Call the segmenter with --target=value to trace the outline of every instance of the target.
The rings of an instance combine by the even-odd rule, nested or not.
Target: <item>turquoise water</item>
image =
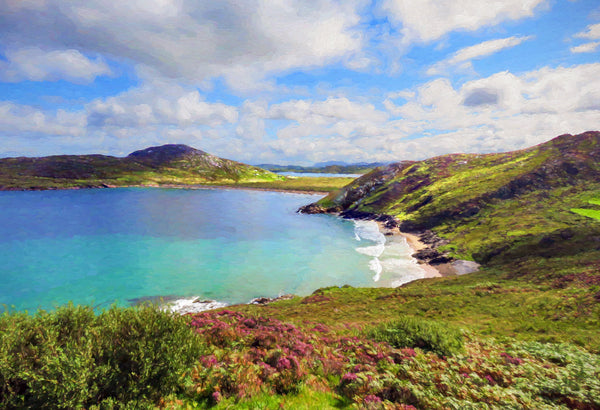
[[[139,299],[162,297],[198,297],[230,303],[245,303],[258,296],[274,297],[287,292],[305,296],[320,287],[333,285],[374,286],[373,255],[368,251],[357,251],[357,224],[327,215],[299,215],[296,209],[319,198],[311,195],[255,191],[204,189],[200,190],[125,188],[26,192],[0,192],[0,304],[20,310],[49,309],[68,302],[105,306],[112,304],[127,305]],[[378,239],[363,235],[361,246],[377,244]]]

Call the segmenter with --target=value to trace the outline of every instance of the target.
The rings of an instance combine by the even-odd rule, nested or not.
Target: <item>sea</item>
[[[383,236],[375,222],[346,220],[332,215],[304,215],[296,212],[299,207],[318,200],[319,196],[304,194],[226,189],[115,188],[47,191],[0,192],[0,310],[35,312],[39,309],[50,310],[69,302],[103,308],[113,305],[125,306],[147,301],[170,303],[173,309],[188,311],[248,302],[259,297],[274,298],[285,294],[306,295],[321,287],[350,285],[355,287],[396,286],[424,276],[424,272],[410,256],[411,252],[404,238]]]

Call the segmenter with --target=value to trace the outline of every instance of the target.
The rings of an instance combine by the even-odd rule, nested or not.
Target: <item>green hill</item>
[[[550,260],[570,257],[579,265],[591,264],[594,269],[600,269],[600,222],[592,217],[598,206],[594,199],[600,197],[600,132],[588,132],[578,135],[562,135],[546,143],[527,149],[505,153],[481,155],[477,154],[454,154],[441,156],[418,162],[404,162],[377,169],[328,196],[309,208],[309,212],[341,212],[348,216],[370,213],[390,215],[397,221],[402,231],[421,233],[429,229],[444,239],[440,251],[454,257],[473,260],[486,265],[525,263],[535,257]],[[556,272],[543,272],[547,276],[553,276]]]
[[[8,158],[0,159],[0,190],[49,189],[138,185],[191,184],[206,184],[277,181],[283,178],[266,170],[237,162],[217,157],[185,145],[168,144],[134,152],[124,158],[99,155],[68,155],[33,158]]]

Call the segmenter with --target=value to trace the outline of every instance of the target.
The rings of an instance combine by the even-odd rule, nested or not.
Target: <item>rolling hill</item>
[[[202,184],[257,182],[281,180],[280,176],[260,168],[218,157],[185,145],[169,144],[136,151],[123,158],[100,155],[67,155],[30,158],[24,157],[0,159],[0,190],[23,190],[123,186],[133,185]]]

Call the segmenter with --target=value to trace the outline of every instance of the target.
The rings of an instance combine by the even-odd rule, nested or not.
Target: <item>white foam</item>
[[[184,298],[175,300],[170,302],[164,306],[164,309],[173,312],[181,314],[196,313],[200,312],[219,308],[227,306],[227,303],[215,301],[216,300],[202,300],[196,296],[192,298]]]
[[[373,281],[377,282],[380,280],[383,269],[381,264],[379,258],[384,252],[386,239],[379,229],[379,225],[373,221],[364,221],[354,220],[355,226],[354,232],[356,240],[365,240],[375,242],[375,245],[355,248],[357,252],[374,258],[369,261],[369,269],[374,272]]]
[[[385,245],[383,244],[377,244],[379,245],[375,245],[366,247],[361,247],[355,248],[357,252],[368,256],[377,257],[381,256],[385,249]]]
[[[385,236],[379,231],[379,226],[376,222],[372,221],[367,221],[355,220],[354,222],[355,226],[354,230],[355,236],[361,239],[369,240],[374,242],[378,244],[384,244],[386,241]]]
[[[391,236],[388,240],[384,234],[379,230],[379,225],[373,221],[354,221],[355,225],[354,233],[357,240],[366,240],[376,243],[370,246],[366,246],[355,248],[357,252],[372,257],[368,265],[369,269],[374,272],[373,279],[374,282],[379,282],[381,286],[386,286],[397,287],[414,280],[424,278],[426,273],[412,256],[413,252],[405,238],[400,236]]]
[[[383,269],[382,265],[380,261],[377,257],[374,257],[369,263],[369,268],[376,273],[373,277],[373,282],[377,282],[379,281],[381,277],[381,273]]]

